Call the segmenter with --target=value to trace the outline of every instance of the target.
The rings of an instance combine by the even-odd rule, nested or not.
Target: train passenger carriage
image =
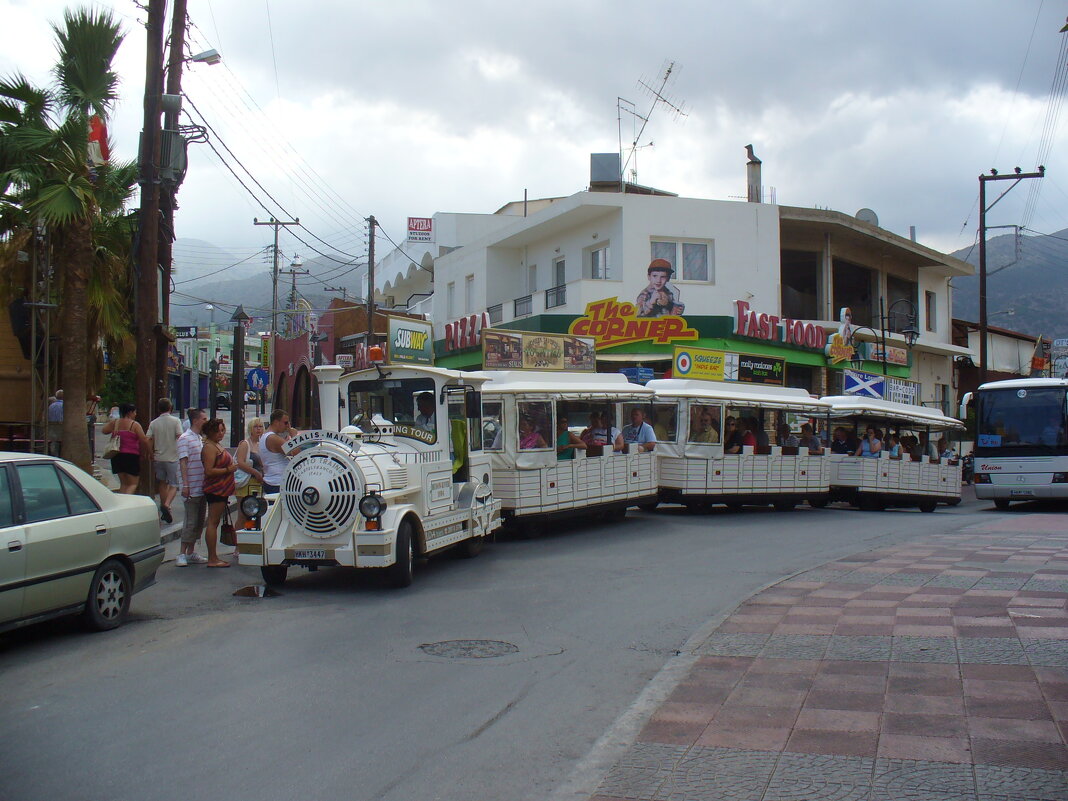
[[[577,373],[528,370],[486,371],[469,374],[483,380],[484,425],[482,446],[491,459],[494,495],[501,500],[505,521],[530,532],[552,518],[602,512],[612,519],[622,518],[629,506],[655,503],[657,496],[656,467],[652,444],[628,443],[622,440],[637,416],[646,417],[653,400],[652,390],[628,382],[622,374]]]
[[[939,503],[958,504],[961,496],[961,473],[958,459],[941,458],[935,445],[943,434],[965,428],[961,422],[932,408],[852,395],[823,397],[830,405],[829,426],[834,431],[842,428],[847,435],[849,453],[829,453],[831,500],[848,502],[865,510],[879,510],[889,507],[916,507],[925,512],[933,512]],[[874,458],[856,454],[856,449],[863,451],[862,438],[868,428],[876,429],[882,436],[883,448]],[[892,432],[902,443],[900,455],[893,456],[885,443]]]
[[[489,457],[482,447],[481,385],[486,380],[469,374],[431,367],[392,364],[343,374],[341,366],[315,367],[323,429],[301,433],[283,446],[290,457],[278,494],[267,509],[248,508],[245,513],[258,521],[255,528],[238,533],[239,564],[260,566],[266,582],[277,585],[285,581],[288,568],[341,566],[381,569],[396,587],[411,584],[414,558],[457,546],[468,557],[478,553],[485,538],[500,525],[500,502],[493,498]],[[252,497],[250,507],[263,502]]]
[[[737,507],[747,504],[769,504],[786,511],[805,499],[818,505],[826,502],[829,490],[829,471],[810,430],[800,429],[810,418],[823,418],[831,407],[802,389],[689,379],[658,379],[646,384],[656,395],[656,408],[680,421],[675,431],[666,431],[657,444],[660,499],[700,509],[717,503]],[[740,440],[747,429],[755,444],[743,445]],[[796,444],[775,444],[777,433],[783,442]]]

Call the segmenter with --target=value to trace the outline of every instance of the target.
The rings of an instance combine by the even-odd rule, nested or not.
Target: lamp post
[[[889,326],[890,316],[895,306],[902,303],[908,304],[911,310],[906,325],[901,332],[908,350],[912,349],[919,337],[920,333],[916,327],[916,319],[917,311],[915,305],[910,300],[903,298],[897,300],[884,310],[884,300],[880,296],[880,329],[879,333],[869,326],[854,326],[847,344],[854,348],[854,357],[850,360],[854,367],[859,370],[864,360],[857,347],[856,332],[865,329],[871,332],[873,337],[880,346],[880,359],[883,377],[888,377],[887,344],[887,331]]]
[[[243,305],[239,305],[230,320],[234,324],[233,341],[233,377],[231,383],[231,447],[237,447],[243,438],[244,428],[245,394],[246,379],[245,374],[244,344],[245,324],[251,319],[243,309]]]
[[[209,406],[210,412],[209,419],[215,419],[217,412],[217,391],[216,386],[219,363],[216,359],[212,359],[209,363]]]

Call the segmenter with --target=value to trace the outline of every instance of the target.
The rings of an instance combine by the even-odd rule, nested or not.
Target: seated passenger
[[[801,431],[800,446],[807,447],[810,455],[821,455],[823,450],[822,442],[819,437],[814,434],[812,425],[808,422],[801,425]]]
[[[868,426],[864,437],[853,455],[861,457],[878,458],[882,449],[882,435],[880,430],[872,426]]]
[[[760,421],[756,417],[752,417],[749,421],[751,430],[754,436],[757,447],[766,448],[770,446],[770,440],[767,432]]]
[[[589,426],[581,433],[580,438],[587,444],[587,456],[602,456],[604,447],[613,444],[621,433],[614,427],[607,424],[607,418],[602,412],[592,411],[589,416]]]
[[[791,432],[789,424],[785,423],[780,423],[777,429],[777,445],[784,447],[797,447],[801,444],[799,438]]]
[[[547,448],[548,446],[543,436],[537,431],[534,421],[530,416],[524,415],[519,422],[519,449],[532,449]]]
[[[417,398],[417,404],[419,411],[415,418],[415,424],[427,431],[432,432],[436,432],[436,413],[434,401],[434,396],[432,392],[421,392]]]
[[[737,454],[741,453],[743,444],[743,435],[739,430],[735,417],[728,416],[725,421],[724,444],[724,453],[729,454]]]
[[[567,418],[560,415],[557,420],[557,434],[556,447],[558,460],[575,459],[575,449],[587,450],[587,444],[580,438],[568,430],[568,422]]]
[[[708,407],[695,407],[693,415],[693,425],[689,439],[691,442],[716,444],[720,441],[719,432],[712,409]]]
[[[651,452],[655,447],[656,437],[651,425],[645,421],[644,411],[637,407],[631,410],[631,423],[625,426],[621,433],[623,443],[636,444],[639,451]],[[616,449],[622,451],[622,447]]]
[[[902,451],[900,441],[896,434],[889,434],[887,437],[887,450],[891,458],[900,459]]]
[[[956,454],[950,446],[947,439],[944,437],[940,437],[937,443],[937,449],[939,453],[939,458],[947,461],[955,458]]]
[[[847,433],[844,427],[839,426],[834,429],[833,438],[830,444],[830,452],[834,454],[851,454],[855,449],[850,447],[848,439]]]

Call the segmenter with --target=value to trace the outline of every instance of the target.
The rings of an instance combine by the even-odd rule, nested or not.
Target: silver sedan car
[[[70,462],[41,455],[0,452],[0,632],[63,615],[80,614],[91,629],[106,630],[122,625],[128,615],[132,595],[154,583],[156,572],[163,560],[158,513],[154,502],[144,496],[115,494]]]

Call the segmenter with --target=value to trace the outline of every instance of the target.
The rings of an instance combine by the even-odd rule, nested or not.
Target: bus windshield
[[[1068,453],[1068,441],[1066,437],[1066,390],[1062,387],[1038,387],[1032,388],[982,390],[978,397],[976,454],[990,456],[996,455],[1013,456],[1060,454]]]

